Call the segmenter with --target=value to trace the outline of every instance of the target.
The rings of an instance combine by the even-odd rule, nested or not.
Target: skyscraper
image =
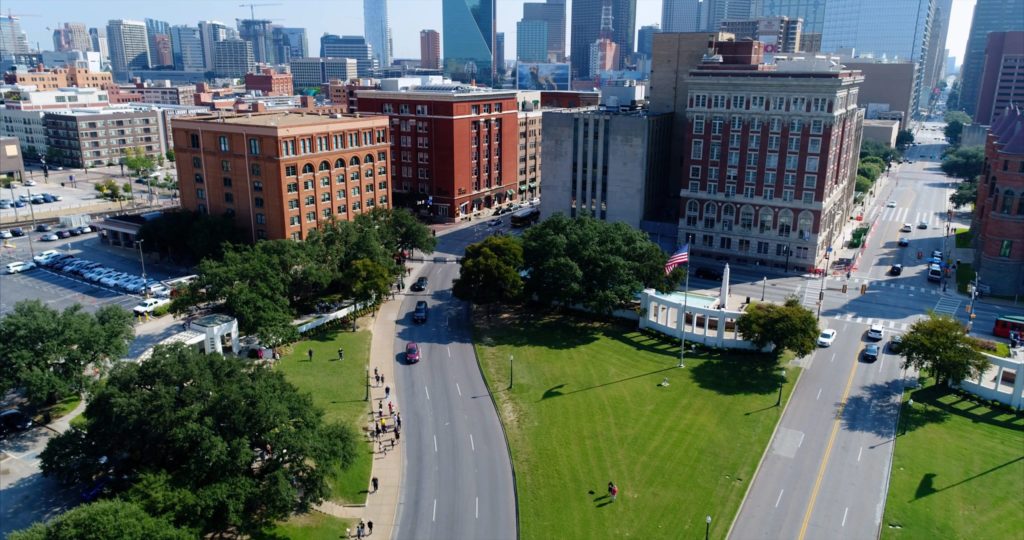
[[[109,63],[109,48],[105,28],[89,28],[89,34],[92,50],[100,53],[101,61],[105,63]]]
[[[0,16],[0,53],[24,54],[29,52],[27,37],[21,29],[18,17],[9,15],[5,16]]]
[[[215,44],[213,70],[219,76],[241,78],[254,71],[255,65],[252,42],[247,41],[236,38],[221,40]]]
[[[755,0],[704,0],[703,7],[701,30],[706,30],[713,31],[718,29],[722,21],[729,20],[741,20],[750,19],[756,10]]]
[[[500,74],[505,71],[505,36],[503,32],[498,32],[495,36],[495,66],[496,72]]]
[[[146,18],[145,22],[150,55],[149,61],[151,66],[158,66],[167,65],[164,61],[171,63],[169,43],[170,24],[164,21]],[[157,36],[165,36],[168,45],[166,59],[162,53],[165,43]]]
[[[753,15],[769,17],[786,16],[792,19],[798,18],[803,19],[803,24],[801,40],[801,51],[816,52],[820,50],[822,32],[824,27],[826,0],[761,0],[759,12]]]
[[[198,24],[200,31],[200,36],[202,40],[204,59],[204,64],[207,70],[212,70],[214,65],[214,59],[215,43],[235,36],[235,31],[223,23],[216,21],[202,21]]]
[[[252,43],[252,48],[255,61],[261,63],[274,64],[278,63],[275,54],[272,33],[271,21],[264,19],[242,19],[237,21],[237,25],[239,38]]]
[[[573,0],[572,7],[571,21],[572,27],[570,53],[574,77],[580,79],[590,78],[596,75],[590,72],[589,52],[591,47],[600,37],[602,13],[602,9],[606,4],[611,7],[612,21],[612,41],[619,45],[619,56],[634,52],[636,0]]]
[[[990,32],[1011,31],[1024,29],[1024,0],[977,0],[966,50],[961,69],[961,94],[960,99],[961,107],[969,114],[974,115],[978,101],[980,87],[985,59],[985,51],[987,44],[987,37]]]
[[[111,64],[115,79],[126,80],[129,71],[137,69],[148,69],[150,54],[146,26],[144,22],[129,20],[109,20],[107,27],[107,33],[111,59]]]
[[[547,45],[547,62],[565,62],[565,43],[566,11],[565,0],[548,0],[544,2],[526,2],[523,6],[523,21],[542,21],[546,23]]]
[[[289,49],[289,59],[303,58],[309,56],[306,29],[301,28],[274,27],[275,36],[280,35],[283,42]]]
[[[661,27],[664,32],[692,32],[701,31],[703,26],[701,19],[702,5],[700,0],[664,0],[662,6],[662,14]]]
[[[519,62],[548,62],[548,23],[543,20],[524,20],[517,22],[517,44],[516,57]]]
[[[922,98],[926,98],[932,95],[932,90],[938,83],[941,77],[946,57],[945,46],[948,34],[949,22],[952,0],[933,0],[933,10],[932,23],[930,28],[928,48],[925,61],[924,84],[922,88]],[[922,104],[928,103],[926,99]]]
[[[70,50],[89,51],[93,50],[88,30],[84,24],[80,23],[64,23],[62,26],[54,30],[54,45],[56,51],[65,51]]]
[[[975,119],[977,123],[985,125],[995,125],[997,119],[1010,107],[1024,103],[1024,77],[1021,76],[1024,65],[1024,30],[1011,32],[993,32],[988,34],[986,53],[979,89],[979,97],[976,107]],[[1024,202],[1022,202],[1018,215],[1024,212]]]
[[[320,40],[320,57],[331,58],[351,58],[357,61],[358,77],[371,77],[374,69],[378,67],[377,61],[373,53],[373,48],[363,36],[339,36],[325,33]]]
[[[489,87],[493,82],[495,75],[495,54],[496,0],[442,0],[444,55],[444,71],[453,79],[465,82],[473,81]]]
[[[391,33],[388,16],[387,0],[363,0],[364,26],[364,34],[367,41],[371,45],[374,56],[377,60],[378,66],[383,67],[390,66],[392,57],[391,38]]]
[[[662,29],[658,24],[642,26],[638,31],[637,46],[637,53],[644,55],[648,58],[652,58],[653,48],[653,42],[654,34],[661,33]]]
[[[426,69],[440,69],[440,34],[435,30],[428,29],[420,31],[420,56],[421,58],[420,67]]]
[[[172,59],[175,70],[201,72],[206,70],[201,34],[199,28],[182,25],[180,26],[172,26],[170,29],[172,49]]]

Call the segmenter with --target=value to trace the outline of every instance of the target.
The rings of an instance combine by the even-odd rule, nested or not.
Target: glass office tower
[[[444,72],[454,80],[465,82],[476,80],[477,84],[488,86],[493,84],[495,73],[495,16],[496,0],[443,0],[443,36]]]

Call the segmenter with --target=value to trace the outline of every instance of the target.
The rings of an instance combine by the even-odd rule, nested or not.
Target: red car
[[[409,342],[406,347],[406,352],[405,354],[407,362],[412,363],[418,363],[420,360],[420,351],[417,343],[413,342]]]

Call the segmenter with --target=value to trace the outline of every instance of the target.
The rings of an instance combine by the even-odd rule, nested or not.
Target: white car
[[[818,346],[823,347],[829,347],[834,343],[837,333],[836,329],[824,329],[819,336],[817,340]]]
[[[867,334],[867,338],[872,340],[879,341],[883,339],[884,330],[882,324],[872,324],[869,328]]]
[[[23,262],[20,261],[7,264],[5,268],[6,273],[11,274],[19,273],[36,268],[36,264],[30,261],[28,262]]]
[[[13,234],[8,230],[0,230],[0,238],[5,239],[9,239],[13,238]]]
[[[147,313],[150,313],[157,308],[170,303],[170,299],[160,298],[151,298],[145,300],[133,308],[133,312],[138,315],[143,315]]]
[[[56,250],[46,250],[33,257],[34,262],[41,265],[45,265],[47,261],[56,256],[60,254],[60,252]]]
[[[896,201],[888,201],[887,206],[887,208],[895,208],[896,206]]]
[[[904,223],[900,229],[900,232],[912,232],[913,228],[913,226],[909,223]]]

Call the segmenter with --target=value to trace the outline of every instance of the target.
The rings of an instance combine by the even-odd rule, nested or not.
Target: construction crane
[[[246,6],[250,7],[251,20],[255,20],[254,9],[256,7],[276,6],[283,5],[282,3],[248,3],[246,4],[240,4],[239,7],[246,7]]]

